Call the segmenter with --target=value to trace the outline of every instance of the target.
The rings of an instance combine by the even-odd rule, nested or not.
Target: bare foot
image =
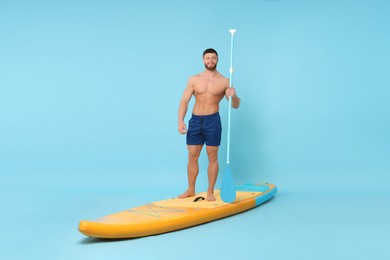
[[[207,196],[206,200],[209,201],[215,201],[216,200],[214,196],[214,194],[210,193],[208,193]]]
[[[195,192],[190,190],[188,190],[182,194],[177,197],[180,199],[181,199],[189,197],[195,196]]]

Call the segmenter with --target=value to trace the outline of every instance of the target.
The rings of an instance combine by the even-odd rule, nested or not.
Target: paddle
[[[230,165],[230,132],[231,112],[232,98],[233,97],[229,96],[228,120],[227,145],[227,163],[224,175],[223,175],[221,187],[221,198],[224,202],[229,203],[231,203],[235,201],[236,195],[235,187],[233,177],[230,168],[229,163]],[[231,34],[231,45],[230,68],[230,82],[229,87],[231,88],[233,85],[233,49],[234,33],[237,31],[234,29],[228,30]]]

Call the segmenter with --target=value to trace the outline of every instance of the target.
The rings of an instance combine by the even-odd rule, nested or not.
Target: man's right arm
[[[182,97],[180,103],[178,113],[178,130],[181,134],[185,134],[187,132],[187,128],[184,122],[184,119],[187,112],[189,102],[191,98],[194,91],[194,80],[192,76],[188,81],[187,85],[185,89]]]

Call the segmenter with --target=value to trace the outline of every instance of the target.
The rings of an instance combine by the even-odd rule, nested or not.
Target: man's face
[[[216,54],[214,53],[206,53],[203,58],[203,61],[206,69],[212,71],[216,70],[217,65],[218,61],[218,58]]]

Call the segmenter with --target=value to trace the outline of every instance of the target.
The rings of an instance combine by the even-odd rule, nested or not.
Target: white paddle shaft
[[[236,29],[232,29],[228,31],[231,33],[231,43],[230,62],[230,70],[229,68],[230,75],[229,84],[229,88],[232,88],[233,84],[233,71],[234,73],[233,64],[233,57],[234,39],[234,35],[236,31]],[[230,162],[230,134],[231,114],[232,98],[233,97],[229,96],[229,100],[228,117],[228,122],[227,141],[227,164],[231,163]]]

